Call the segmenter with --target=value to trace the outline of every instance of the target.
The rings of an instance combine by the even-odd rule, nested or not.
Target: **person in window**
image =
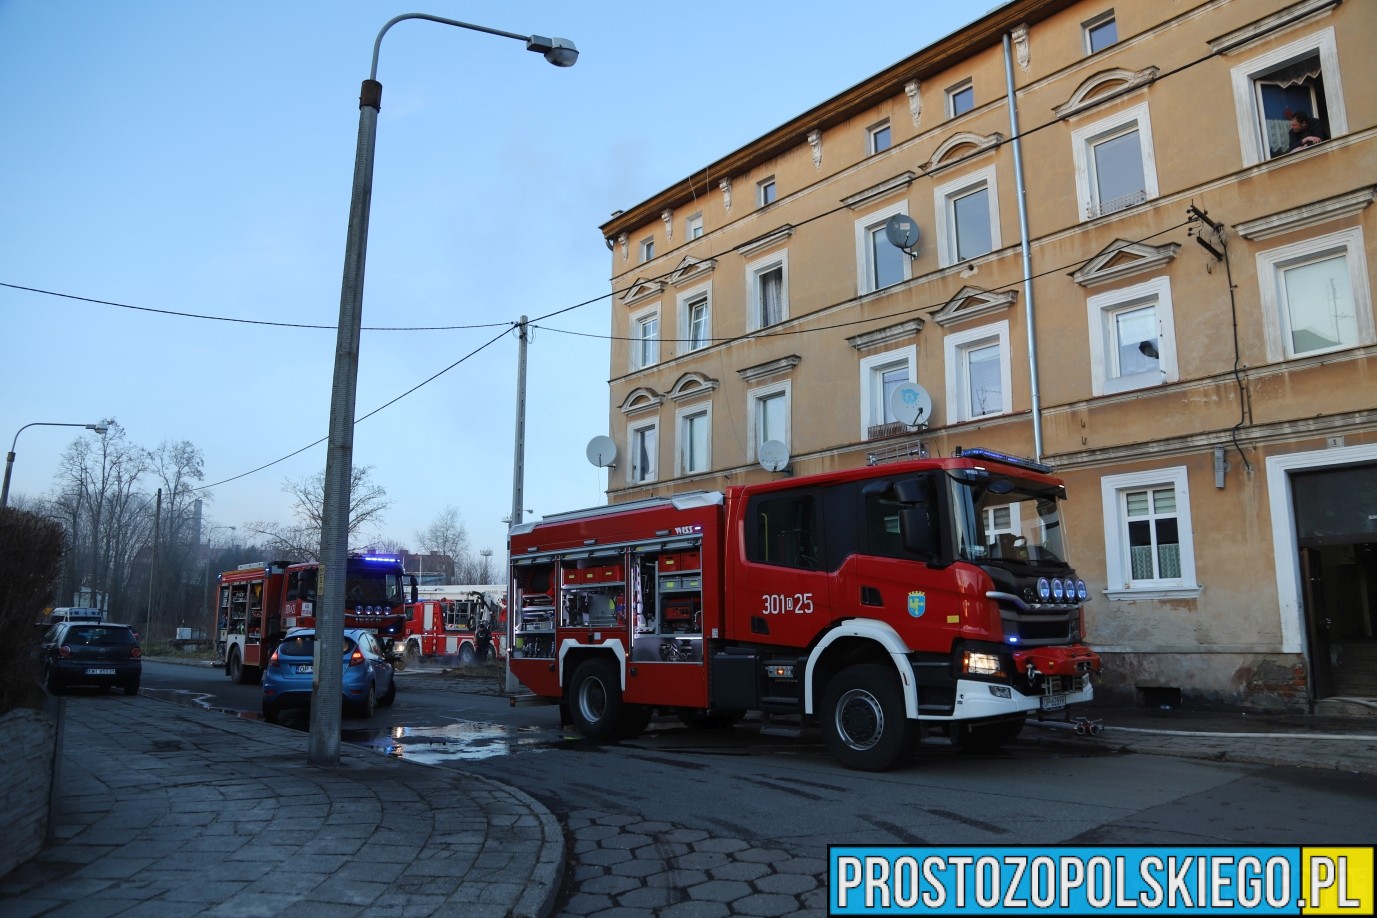
[[[1310,147],[1330,138],[1326,128],[1319,119],[1313,118],[1304,109],[1293,111],[1290,115],[1290,139],[1287,152]]]

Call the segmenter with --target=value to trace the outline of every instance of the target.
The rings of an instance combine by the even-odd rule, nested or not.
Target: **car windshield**
[[[996,561],[1037,566],[1067,566],[1058,490],[1004,476],[975,481],[952,478],[956,546],[958,558],[979,563]]]
[[[69,629],[63,640],[68,644],[95,645],[131,645],[135,643],[134,636],[128,628],[115,628],[96,626],[84,626]]]

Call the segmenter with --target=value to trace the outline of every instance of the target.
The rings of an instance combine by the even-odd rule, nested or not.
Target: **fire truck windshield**
[[[1060,510],[1060,498],[1057,490],[1007,477],[992,477],[976,480],[948,478],[952,493],[954,532],[957,558],[983,564],[991,561],[1037,566],[1066,566],[1063,528]]]
[[[401,576],[395,572],[377,568],[363,567],[355,567],[351,565],[347,576],[346,591],[346,601],[350,606],[358,604],[396,606],[406,601]]]

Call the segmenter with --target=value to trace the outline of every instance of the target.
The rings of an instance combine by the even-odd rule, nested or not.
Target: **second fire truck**
[[[847,767],[875,771],[897,765],[922,735],[937,727],[966,748],[995,748],[1015,738],[1028,716],[1054,715],[1092,698],[1099,657],[1080,641],[1086,586],[1066,560],[1061,481],[1046,466],[985,450],[968,450],[954,457],[915,460],[633,502],[552,516],[510,530],[513,636],[510,671],[536,695],[559,701],[565,720],[593,739],[637,735],[657,709],[699,726],[731,723],[747,711],[796,716],[819,726],[829,751]]]
[[[393,646],[396,667],[400,670],[436,658],[450,658],[462,666],[492,660],[504,654],[503,638],[506,624],[505,598],[486,588],[443,588],[445,595],[421,596],[406,607],[407,616],[404,632],[394,639]]]

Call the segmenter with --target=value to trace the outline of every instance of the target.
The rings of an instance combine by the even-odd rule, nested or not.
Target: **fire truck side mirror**
[[[410,602],[414,604],[418,601],[418,581],[416,575],[410,575],[409,579],[410,589]]]

